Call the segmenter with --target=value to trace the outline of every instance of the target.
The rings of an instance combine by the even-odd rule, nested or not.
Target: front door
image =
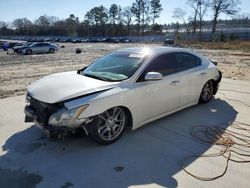
[[[140,76],[138,80],[134,85],[134,97],[136,105],[135,104],[137,114],[140,119],[139,121],[142,123],[149,120],[166,113],[174,110],[178,108],[179,104],[180,86],[179,74],[175,72],[175,67],[173,59],[171,54],[162,54],[152,60]],[[163,79],[155,81],[146,81],[144,78],[148,72],[158,72],[163,75]]]

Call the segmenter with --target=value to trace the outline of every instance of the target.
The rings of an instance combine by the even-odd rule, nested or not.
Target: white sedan
[[[88,135],[100,144],[110,144],[118,140],[122,135],[126,128],[135,129],[147,123],[190,106],[200,103],[208,103],[216,93],[221,79],[221,74],[214,63],[200,54],[188,49],[183,49],[163,47],[137,47],[118,50],[102,57],[83,69],[76,71],[59,73],[47,76],[34,82],[28,87],[27,100],[27,104],[25,108],[25,122],[35,122],[37,126],[43,129],[53,138],[60,138],[66,136],[75,132],[79,129],[83,129],[87,135]]]

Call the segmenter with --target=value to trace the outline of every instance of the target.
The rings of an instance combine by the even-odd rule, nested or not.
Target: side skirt
[[[191,106],[193,106],[197,104],[199,102],[195,101],[194,103],[189,104],[185,106],[174,110],[163,114],[156,117],[150,119],[146,121],[145,121],[142,123],[136,126],[134,126],[133,125],[132,130],[134,130],[146,124],[154,121],[158,119],[162,118],[166,116],[174,113],[178,111],[182,110]]]

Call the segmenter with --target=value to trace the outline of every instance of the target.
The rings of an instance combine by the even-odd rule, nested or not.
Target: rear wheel
[[[28,49],[27,51],[26,49],[26,54],[29,55],[33,54],[32,53],[32,50]]]
[[[209,102],[212,98],[213,96],[213,92],[214,88],[212,80],[210,80],[206,82],[202,89],[202,91],[200,96],[199,103],[205,103]]]
[[[90,126],[90,134],[91,138],[98,142],[100,144],[105,145],[113,143],[120,139],[120,138],[124,132],[126,126],[128,121],[128,117],[125,111],[120,107],[115,107],[111,109],[110,109],[99,115],[95,118]]]

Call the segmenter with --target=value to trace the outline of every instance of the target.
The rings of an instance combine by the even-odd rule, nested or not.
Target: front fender
[[[95,116],[100,114],[109,109],[117,106],[121,106],[125,107],[131,111],[132,107],[131,101],[129,96],[127,95],[132,91],[128,88],[116,88],[105,91],[96,93],[86,96],[84,96],[80,98],[74,99],[64,103],[64,106],[69,109],[75,108],[86,104],[90,105],[86,109],[80,116],[80,118],[86,118]]]

